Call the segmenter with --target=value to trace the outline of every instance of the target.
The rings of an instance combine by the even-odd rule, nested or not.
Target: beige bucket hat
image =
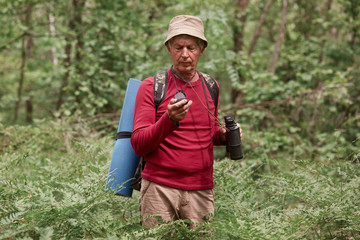
[[[205,48],[208,44],[207,40],[205,37],[204,32],[204,28],[202,20],[198,17],[193,16],[189,15],[178,15],[171,20],[169,24],[168,33],[167,37],[164,43],[166,44],[168,40],[178,35],[185,34],[196,37],[204,41],[205,45]]]

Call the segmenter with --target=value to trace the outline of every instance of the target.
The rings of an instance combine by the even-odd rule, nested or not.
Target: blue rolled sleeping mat
[[[135,102],[138,89],[140,85],[141,81],[133,79],[129,79],[128,83],[119,124],[115,143],[110,165],[108,178],[106,184],[106,190],[111,191],[119,195],[131,197],[133,190],[130,186],[139,160],[139,158],[134,152],[130,141],[133,125]]]

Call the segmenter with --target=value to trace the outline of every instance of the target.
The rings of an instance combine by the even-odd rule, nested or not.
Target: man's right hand
[[[191,105],[192,105],[192,101],[190,99],[189,101],[185,99],[184,99],[179,102],[175,102],[178,101],[174,98],[172,99],[171,99],[167,107],[167,113],[171,120],[175,121],[173,122],[178,122],[184,119],[188,112]]]

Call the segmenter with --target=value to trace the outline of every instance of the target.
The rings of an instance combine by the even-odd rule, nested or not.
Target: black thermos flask
[[[226,115],[224,118],[226,127],[229,131],[226,132],[227,148],[227,152],[231,153],[230,154],[230,159],[235,160],[242,159],[243,157],[241,146],[241,141],[239,128],[237,124],[234,120],[230,115]]]

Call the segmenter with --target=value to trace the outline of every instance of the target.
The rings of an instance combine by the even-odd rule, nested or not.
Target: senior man
[[[204,75],[197,70],[197,64],[199,59],[203,54],[208,43],[205,37],[203,24],[200,18],[187,15],[181,15],[173,18],[170,22],[165,45],[172,60],[172,65],[167,71],[167,84],[163,99],[158,107],[154,102],[154,76],[144,79],[139,88],[136,99],[133,132],[131,139],[132,146],[136,154],[145,158],[146,164],[142,174],[142,182],[140,194],[140,205],[142,220],[142,224],[151,227],[157,225],[157,219],[148,215],[160,215],[165,222],[181,219],[188,219],[195,223],[208,219],[214,214],[213,145],[221,145],[226,143],[226,129],[217,125],[218,102],[212,98],[210,90],[206,87]],[[187,99],[176,101],[179,95]],[[217,89],[219,84],[213,79]]]

